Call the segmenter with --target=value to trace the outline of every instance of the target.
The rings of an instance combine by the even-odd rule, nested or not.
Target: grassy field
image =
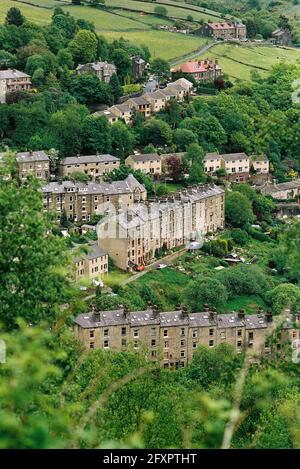
[[[167,2],[158,2],[161,3],[165,3],[166,8],[168,16],[182,19],[186,19],[188,15],[192,16],[194,20],[199,20],[203,19],[205,21],[210,20],[215,22],[216,18],[209,14],[201,11],[194,10],[189,10],[189,6],[186,5],[184,9],[176,6],[176,2],[169,2],[167,5]],[[120,8],[120,7],[133,9],[153,13],[156,6],[157,6],[156,2],[142,2],[135,0],[109,0],[109,3],[107,3],[109,6],[114,7]]]
[[[284,49],[276,47],[246,45],[242,46],[234,44],[219,44],[214,47],[205,54],[208,58],[217,58],[224,72],[230,76],[233,80],[249,80],[251,76],[251,71],[255,70],[263,76],[266,76],[272,67],[276,64],[284,62],[289,63],[295,63],[300,61],[300,49]]]
[[[24,4],[9,0],[0,0],[0,20],[2,23],[6,16],[8,9],[14,7],[18,7],[26,18],[31,21],[38,24],[42,25],[50,22],[52,13],[50,9],[34,7],[34,6]],[[51,3],[51,1],[47,0],[47,2]],[[60,3],[59,1],[55,3]]]
[[[111,41],[121,36],[137,44],[144,44],[149,47],[152,57],[160,57],[169,60],[179,57],[185,54],[201,48],[201,47],[206,41],[205,39],[162,31],[150,30],[142,31],[129,31],[121,34],[116,31],[105,32],[104,37]]]

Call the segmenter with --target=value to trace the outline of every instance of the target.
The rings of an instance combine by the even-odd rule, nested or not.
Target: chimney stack
[[[182,310],[181,309],[181,305],[179,304],[178,304],[175,306],[175,310],[178,311]]]
[[[266,314],[266,321],[268,322],[272,322],[273,319],[273,315],[272,311],[268,311]]]
[[[245,311],[244,309],[240,309],[238,313],[238,318],[243,320],[244,318],[245,320]]]
[[[188,310],[186,306],[183,306],[182,309],[182,316],[184,317],[188,317]]]
[[[159,316],[159,309],[158,305],[154,304],[152,309],[154,318],[157,319]]]
[[[209,307],[207,303],[205,303],[203,307],[204,311],[204,312],[208,312],[209,311]]]
[[[212,321],[215,321],[217,316],[217,315],[216,311],[210,311],[209,315],[209,319]]]

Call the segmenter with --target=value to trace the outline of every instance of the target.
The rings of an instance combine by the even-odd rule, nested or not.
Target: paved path
[[[201,55],[216,45],[222,43],[217,41],[216,42],[210,43],[203,47],[198,50],[192,52],[188,54],[186,54],[170,62],[172,66],[180,64],[184,61],[190,60],[190,59],[198,57],[200,55]]]

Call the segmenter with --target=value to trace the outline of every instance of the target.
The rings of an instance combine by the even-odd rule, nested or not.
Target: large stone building
[[[237,22],[224,21],[224,22],[205,23],[205,24],[195,31],[195,35],[196,34],[206,37],[210,37],[216,40],[229,40],[233,39],[242,40],[246,39],[246,27],[243,23]]]
[[[253,355],[268,354],[271,350],[268,339],[274,331],[274,327],[272,313],[264,313],[260,310],[257,314],[245,315],[243,310],[226,314],[218,314],[214,311],[210,311],[205,306],[205,311],[189,313],[184,309],[179,308],[175,311],[169,312],[159,312],[155,306],[145,311],[131,312],[123,308],[112,311],[96,311],[92,306],[90,311],[76,317],[74,329],[77,337],[87,349],[103,349],[109,351],[120,351],[133,350],[140,351],[150,359],[159,362],[162,367],[167,368],[183,367],[190,363],[198,346],[203,345],[212,348],[223,343],[230,343],[238,353],[245,351]],[[280,332],[276,337],[275,349],[279,349],[288,341],[299,339],[299,329],[293,325],[300,323],[300,317],[288,315],[282,323]]]
[[[219,229],[224,228],[224,192],[219,186],[211,185],[198,185],[186,189],[164,199],[132,205],[128,210],[105,217],[98,225],[98,240],[101,247],[106,250],[117,266],[124,270],[129,270],[148,263],[155,258],[155,255],[159,249],[172,249],[183,245],[193,239],[198,239],[209,232],[215,232]]]
[[[0,70],[0,104],[6,103],[7,97],[10,93],[20,91],[28,91],[32,88],[31,77],[23,72],[13,69],[9,69],[5,70]]]
[[[110,80],[113,74],[116,74],[117,72],[116,66],[112,63],[109,63],[105,61],[103,62],[98,62],[82,64],[79,64],[76,69],[77,74],[88,73],[94,74],[98,77],[100,81],[107,83],[109,83]]]
[[[42,187],[44,202],[44,208],[45,210],[56,214],[56,220],[60,222],[63,211],[65,211],[68,219],[73,222],[89,221],[92,215],[102,215],[112,210],[126,209],[133,204],[142,200],[146,200],[147,192],[144,186],[142,185],[130,174],[124,181],[115,181],[111,183],[101,182],[103,183],[91,182],[84,183],[69,181],[63,181],[62,183],[52,182]]]
[[[125,163],[126,165],[134,170],[139,170],[144,173],[156,177],[160,176],[162,172],[162,158],[156,153],[151,154],[136,154],[130,155],[126,158]]]
[[[91,176],[93,180],[101,178],[104,175],[120,167],[120,159],[114,156],[107,154],[101,155],[97,154],[95,155],[87,155],[83,156],[67,157],[61,160],[59,164],[58,171],[60,177],[72,176],[72,174],[80,172]]]
[[[16,154],[16,159],[18,166],[19,175],[20,179],[24,179],[30,174],[32,174],[39,179],[44,180],[48,180],[50,176],[50,162],[49,158],[44,151],[30,151],[28,152],[21,152]]]
[[[91,279],[98,278],[108,272],[108,256],[106,252],[100,248],[96,242],[86,248],[87,252],[83,252],[83,248],[81,247],[75,249],[75,255],[74,259],[75,269],[75,276],[77,281],[83,278],[87,278]]]
[[[273,184],[268,183],[264,186],[259,188],[263,195],[269,195],[276,199],[284,201],[295,199],[300,200],[300,179],[295,180],[283,183]]]
[[[281,28],[272,32],[272,36],[271,40],[273,43],[273,44],[281,46],[291,46],[292,44],[292,35],[290,30],[288,29]]]
[[[219,64],[218,65],[218,60],[213,60],[205,59],[203,60],[191,60],[187,62],[177,66],[171,69],[171,73],[173,74],[180,72],[189,75],[199,82],[212,82],[222,75],[222,70]]]

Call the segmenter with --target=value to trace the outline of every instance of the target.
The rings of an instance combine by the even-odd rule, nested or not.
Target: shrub
[[[221,271],[217,273],[217,278],[226,288],[230,297],[241,295],[248,295],[255,294],[263,296],[265,292],[269,289],[269,284],[265,275],[259,267],[256,266],[240,265],[233,268]]]
[[[243,230],[238,228],[237,228],[230,230],[230,236],[234,243],[243,246],[247,244],[249,237],[246,231]]]

